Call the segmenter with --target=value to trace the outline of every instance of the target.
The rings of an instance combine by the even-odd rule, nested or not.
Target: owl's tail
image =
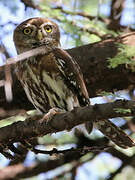
[[[104,120],[101,121],[101,120],[97,122],[94,123],[94,127],[101,131],[102,133],[117,145],[123,148],[127,148],[135,146],[135,142],[120,128],[118,127],[110,121],[108,119],[104,119]]]

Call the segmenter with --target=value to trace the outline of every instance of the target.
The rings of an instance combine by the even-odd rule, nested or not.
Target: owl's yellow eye
[[[26,35],[32,34],[30,33],[32,32],[31,28],[27,27],[23,29],[23,33]]]
[[[45,31],[48,33],[52,32],[52,27],[49,25],[48,25],[44,27]]]

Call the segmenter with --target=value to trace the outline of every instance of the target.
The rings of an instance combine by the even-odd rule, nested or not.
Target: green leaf
[[[115,68],[122,64],[125,64],[126,68],[131,69],[134,73],[135,69],[135,58],[134,60],[135,54],[135,47],[133,46],[126,45],[120,44],[119,45],[119,49],[118,47],[119,52],[115,57],[111,58],[108,60],[109,64],[108,67],[111,68]]]
[[[123,113],[124,114],[131,113],[131,109],[118,108],[114,108],[114,111],[117,113]]]

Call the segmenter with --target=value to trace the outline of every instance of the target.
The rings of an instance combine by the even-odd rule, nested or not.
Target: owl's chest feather
[[[18,65],[17,70],[17,74],[22,83],[26,93],[29,99],[33,104],[36,108],[43,112],[53,107],[58,107],[64,109],[69,110],[73,109],[73,95],[71,91],[66,85],[59,69],[55,63],[53,59],[53,56],[40,56],[42,57],[37,57],[37,59],[32,62],[32,60],[22,62],[25,64]],[[23,70],[19,71],[19,68],[23,68]]]

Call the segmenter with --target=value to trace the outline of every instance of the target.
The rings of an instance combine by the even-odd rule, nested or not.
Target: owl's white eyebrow
[[[32,27],[36,28],[36,26],[31,24],[27,24],[23,26],[26,27]]]
[[[47,22],[43,24],[39,27],[42,27],[48,25],[53,25],[51,22]]]
[[[26,24],[29,26],[31,26],[31,24]]]

